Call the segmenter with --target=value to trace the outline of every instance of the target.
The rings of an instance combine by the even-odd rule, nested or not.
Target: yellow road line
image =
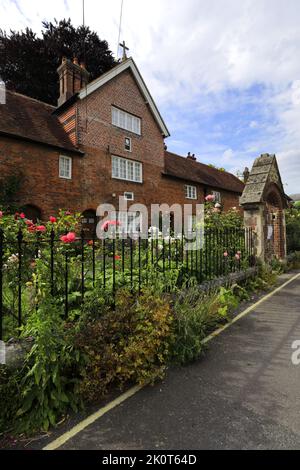
[[[217,336],[232,325],[233,324],[243,317],[248,314],[252,311],[258,306],[267,300],[282,289],[295,280],[300,276],[300,273],[297,274],[283,284],[266,295],[254,304],[249,307],[231,320],[230,322],[216,330],[202,341],[204,345],[205,344],[207,343]]]
[[[105,414],[135,394],[144,387],[141,385],[136,385],[117,398],[88,417],[82,421],[65,433],[59,437],[43,448],[43,450],[54,450],[62,446],[66,442]]]
[[[43,450],[54,450],[60,447],[73,437],[82,431],[88,426],[100,418],[105,414],[141,390],[145,386],[141,385],[138,385],[133,387],[120,396],[85,419],[43,448]],[[248,314],[252,311],[259,305],[267,300],[299,277],[300,277],[300,272],[286,282],[268,294],[239,314],[230,322],[212,333],[203,340],[204,345],[220,334],[240,319]]]

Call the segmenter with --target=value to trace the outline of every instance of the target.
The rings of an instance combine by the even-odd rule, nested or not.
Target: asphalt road
[[[293,341],[300,340],[300,276],[298,278],[230,327],[212,341],[204,358],[187,367],[170,370],[163,382],[153,387],[147,387],[108,413],[64,444],[60,449],[118,449],[122,450],[141,449],[191,449],[300,449],[300,366],[293,365],[291,359]]]

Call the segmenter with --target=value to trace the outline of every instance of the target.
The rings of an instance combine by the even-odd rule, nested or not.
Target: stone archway
[[[40,209],[36,206],[31,204],[27,204],[22,207],[22,210],[25,214],[26,218],[27,218],[35,223],[38,221],[40,221],[42,218],[42,213]]]
[[[274,183],[270,184],[265,197],[265,215],[266,219],[265,232],[265,247],[267,260],[275,257],[279,259],[285,259],[285,225],[283,205],[282,197],[278,188]]]
[[[264,261],[269,261],[274,258],[281,259],[286,259],[286,237],[285,216],[284,211],[287,207],[287,196],[285,195],[275,155],[265,154],[255,160],[252,170],[246,182],[245,188],[240,200],[241,205],[244,209],[244,218],[246,227],[250,227],[256,232],[256,240],[255,244],[256,252],[256,256],[260,258]]]

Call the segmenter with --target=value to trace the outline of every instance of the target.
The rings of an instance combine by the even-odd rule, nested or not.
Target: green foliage
[[[288,261],[288,268],[293,269],[300,269],[300,251],[296,251],[289,256]]]
[[[20,396],[19,375],[18,371],[14,371],[10,370],[4,365],[0,365],[0,395],[1,399],[0,416],[0,433],[3,431],[7,431],[13,429],[13,425],[20,401]]]
[[[296,251],[300,251],[300,206],[295,204],[292,208],[286,211],[286,219],[287,241],[287,249],[288,253]]]
[[[184,364],[198,358],[204,350],[204,346],[202,341],[208,333],[218,324],[227,321],[229,312],[233,305],[233,301],[234,297],[232,293],[222,288],[219,293],[205,294],[196,286],[181,292],[174,304],[174,341],[171,346],[171,358],[175,363]]]
[[[78,374],[77,370],[81,359],[79,351],[74,349],[72,338],[72,329],[68,329],[61,318],[61,311],[53,304],[47,302],[39,306],[35,314],[32,314],[22,332],[22,337],[34,337],[34,344],[25,359],[22,371],[19,371],[20,380],[19,385],[19,406],[15,418],[14,427],[20,432],[37,431],[41,429],[48,430],[50,425],[55,425],[61,417],[70,407],[75,411],[80,403],[75,391],[78,380]]]
[[[78,26],[77,28],[72,25],[70,19],[51,22],[46,21],[42,23],[43,28],[41,38],[28,28],[24,31],[12,31],[8,34],[0,29],[0,75],[6,83],[8,88],[48,103],[56,105],[59,91],[58,79],[56,71],[61,62],[62,57],[65,56],[71,59],[75,55],[82,61],[86,61],[86,66],[92,80],[109,70],[116,64],[106,41],[99,38],[96,32],[91,31],[88,27]]]
[[[115,312],[108,308],[105,312],[101,307],[98,318],[85,317],[81,320],[76,339],[76,345],[85,357],[85,363],[81,370],[82,378],[79,389],[79,393],[86,401],[92,401],[104,395],[112,384],[122,387],[129,381],[137,383],[153,382],[164,373],[166,362],[169,352],[169,340],[171,333],[172,316],[170,310],[168,299],[146,291],[137,299],[125,290],[118,294],[116,301],[116,307]]]

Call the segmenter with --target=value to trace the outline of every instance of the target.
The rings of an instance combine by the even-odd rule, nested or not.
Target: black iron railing
[[[160,283],[168,290],[173,282],[178,285],[192,281],[199,283],[240,270],[245,269],[254,264],[254,246],[252,229],[226,228],[224,229],[206,229],[203,238],[188,242],[185,237],[167,237],[151,236],[145,240],[138,234],[131,234],[127,237],[119,237],[99,240],[96,236],[89,237],[83,232],[71,243],[64,243],[53,229],[49,235],[39,234],[34,241],[28,241],[20,229],[15,238],[7,237],[0,228],[0,339],[7,338],[7,335],[15,333],[37,305],[40,292],[53,297],[61,306],[66,319],[72,310],[80,311],[81,304],[97,289],[111,295],[113,303],[117,290],[125,286],[133,292],[141,293],[145,286]]]

